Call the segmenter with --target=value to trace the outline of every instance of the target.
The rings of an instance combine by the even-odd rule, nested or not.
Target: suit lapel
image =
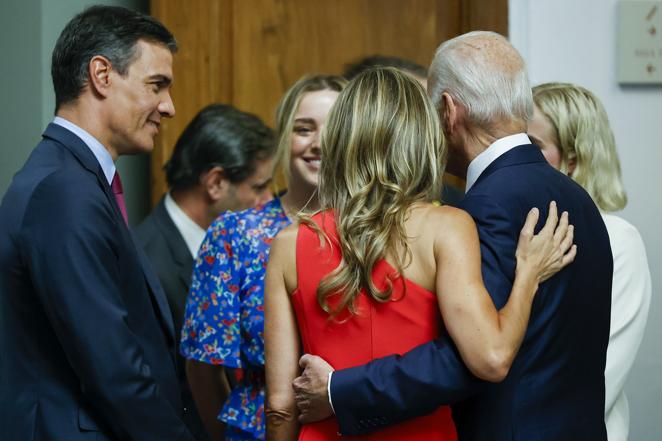
[[[174,340],[175,336],[174,331],[174,326],[171,313],[164,293],[159,281],[152,271],[146,255],[140,246],[136,246],[137,240],[132,233],[130,233],[132,242],[140,260],[148,289],[158,308],[159,315],[165,327],[165,329],[171,344],[174,344]]]
[[[540,148],[532,144],[528,144],[515,147],[503,154],[496,159],[483,171],[469,191],[478,186],[480,182],[499,169],[515,165],[538,162],[546,162],[546,161],[540,150]]]
[[[61,144],[71,152],[78,160],[85,169],[95,174],[99,183],[115,213],[117,219],[120,219],[124,225],[124,220],[114,195],[100,164],[88,146],[76,135],[65,128],[52,123],[47,126],[43,136],[54,140]]]
[[[50,123],[42,136],[55,140],[69,150],[78,160],[84,168],[95,174],[101,188],[115,212],[115,219],[119,225],[120,232],[125,243],[131,244],[141,263],[150,294],[159,309],[158,313],[164,326],[169,339],[174,343],[174,327],[165,296],[158,282],[149,269],[146,258],[143,254],[141,247],[136,246],[136,242],[132,234],[127,227],[111,188],[98,161],[87,145],[77,136],[68,130],[56,124]]]
[[[166,242],[171,254],[174,263],[176,264],[179,278],[182,284],[183,290],[187,291],[191,282],[191,276],[194,260],[184,239],[169,215],[165,207],[164,199],[162,199],[154,210],[154,217],[157,227],[163,236],[169,238]]]

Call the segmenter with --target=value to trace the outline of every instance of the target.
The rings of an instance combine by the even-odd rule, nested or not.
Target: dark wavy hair
[[[166,177],[170,190],[185,190],[198,185],[201,174],[216,166],[220,166],[229,180],[234,183],[240,182],[249,177],[255,170],[257,161],[272,157],[275,151],[275,142],[273,132],[256,116],[239,110],[229,105],[213,104],[202,109],[187,126],[177,141],[172,155],[165,167]]]
[[[172,52],[177,51],[177,44],[172,34],[156,18],[121,7],[96,5],[88,8],[76,16],[65,26],[56,43],[52,56],[51,72],[56,100],[56,113],[61,105],[77,100],[88,81],[88,64],[94,56],[101,55],[107,58],[118,73],[124,76],[128,72],[128,68],[137,56],[136,43],[140,40],[162,44]]]

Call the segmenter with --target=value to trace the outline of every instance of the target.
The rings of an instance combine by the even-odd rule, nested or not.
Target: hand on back
[[[533,271],[537,276],[539,283],[546,280],[574,261],[578,247],[573,244],[574,232],[574,226],[569,224],[568,213],[564,211],[559,219],[556,203],[551,201],[547,219],[544,226],[537,235],[533,233],[539,217],[539,212],[538,208],[532,208],[528,214],[524,225],[521,231],[516,252],[517,266],[517,272],[524,271]]]

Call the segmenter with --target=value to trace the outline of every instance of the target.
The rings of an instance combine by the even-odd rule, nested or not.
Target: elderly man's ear
[[[442,124],[445,131],[449,134],[454,132],[459,121],[460,113],[460,109],[458,105],[448,93],[444,92],[442,95],[442,107],[441,112]]]

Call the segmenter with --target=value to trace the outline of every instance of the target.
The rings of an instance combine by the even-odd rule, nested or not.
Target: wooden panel
[[[183,130],[201,108],[213,102],[223,102],[228,103],[232,101],[231,67],[232,63],[231,16],[231,0],[213,0],[184,2],[169,0],[151,0],[151,14],[158,18],[172,31],[178,41],[179,51],[175,54],[173,65],[174,84],[171,92],[177,115],[171,119],[164,119],[161,128],[161,133],[157,139],[151,162],[151,203],[155,205],[167,189],[163,167],[169,158],[179,136]]]
[[[428,66],[435,49],[442,40],[456,34],[447,28],[448,18],[439,26],[438,18],[443,17],[444,5],[453,2],[434,0],[411,0],[404,2],[397,0],[263,0],[247,1],[235,0],[233,33],[234,47],[233,80],[234,102],[238,107],[255,113],[269,122],[273,121],[274,109],[283,92],[297,79],[304,74],[313,72],[340,73],[346,64],[361,57],[377,53],[404,57]]]
[[[152,202],[156,203],[166,190],[163,168],[181,131],[202,107],[212,102],[231,103],[242,110],[254,113],[272,125],[275,107],[283,92],[297,79],[305,73],[341,73],[347,63],[368,55],[378,54],[404,57],[427,67],[441,41],[474,29],[493,30],[506,35],[508,24],[507,0],[484,2],[477,0],[197,0],[184,2],[176,0],[151,0],[151,12],[175,34],[181,48],[174,61],[175,84],[172,93],[177,113],[175,118],[164,122],[152,158]]]
[[[462,5],[466,0],[447,0],[435,11],[437,12],[436,23],[438,29],[437,34],[438,38],[437,47],[444,41],[461,34],[462,32],[461,21]],[[434,55],[435,54],[431,54],[430,61]]]
[[[480,30],[493,31],[508,37],[508,0],[492,0],[487,2],[480,0],[462,0],[461,27],[462,28],[460,33],[464,33],[475,30]]]

